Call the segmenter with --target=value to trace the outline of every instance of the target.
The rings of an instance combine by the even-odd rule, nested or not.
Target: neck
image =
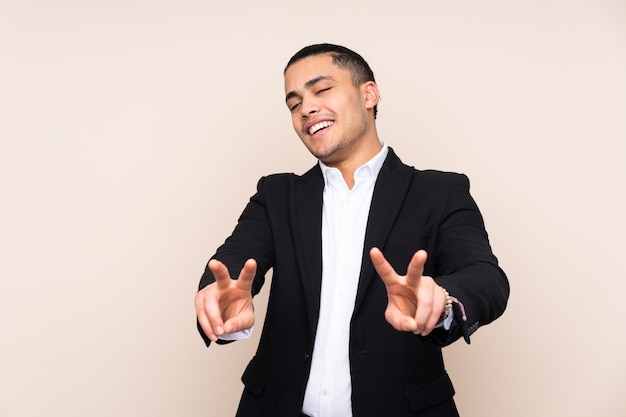
[[[381,149],[381,144],[377,134],[373,139],[368,141],[368,142],[352,153],[350,157],[336,164],[326,164],[329,166],[339,169],[349,189],[352,189],[355,183],[354,176],[355,171],[374,157]]]

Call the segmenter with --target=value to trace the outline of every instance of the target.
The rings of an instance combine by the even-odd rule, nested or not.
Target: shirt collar
[[[381,150],[371,159],[356,170],[354,176],[357,177],[370,177],[376,179],[388,154],[388,147],[385,142],[381,142]],[[330,167],[325,164],[320,159],[319,163],[324,179],[326,185],[328,185],[330,179],[338,175],[341,176],[338,169]]]

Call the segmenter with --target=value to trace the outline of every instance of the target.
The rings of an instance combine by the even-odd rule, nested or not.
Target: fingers
[[[441,286],[435,284],[433,296],[432,310],[429,316],[426,320],[426,324],[424,328],[421,333],[424,336],[428,335],[438,325],[445,307],[446,298],[444,290]]]
[[[232,280],[227,267],[222,262],[215,259],[211,259],[208,264],[209,267],[212,271],[218,285],[219,290],[223,291],[228,288],[233,284],[243,290],[251,290],[252,283],[255,277],[257,265],[255,259],[248,259],[245,263],[241,270],[237,280]]]
[[[375,247],[370,250],[370,257],[375,268],[379,275],[387,286],[400,282],[401,278],[396,272],[386,259],[383,254],[378,248]],[[407,268],[406,284],[417,288],[420,280],[422,276],[427,258],[427,253],[423,250],[418,250],[413,256]]]
[[[255,259],[248,259],[240,272],[238,279],[232,280],[227,268],[221,261],[214,259],[209,261],[208,266],[212,271],[216,281],[199,291],[196,296],[196,310],[199,323],[206,336],[211,340],[216,341],[221,335],[252,327],[254,323],[254,315],[252,307],[252,298],[251,289],[256,273],[257,265]]]
[[[412,332],[416,332],[418,327],[416,322],[414,318],[404,313],[391,305],[385,310],[385,318],[394,328],[399,331]]]
[[[417,297],[417,307],[415,315],[415,320],[417,324],[417,329],[415,333],[425,336],[429,334],[437,325],[442,314],[445,302],[445,296],[443,290],[431,277],[423,276],[421,279]]]
[[[415,253],[409,263],[406,276],[399,276],[378,248],[371,248],[370,257],[375,268],[387,288],[389,304],[385,312],[385,319],[398,331],[408,331],[426,336],[437,326],[445,305],[445,295],[443,290],[431,277],[423,275],[427,256],[426,251],[420,250]]]
[[[399,278],[397,273],[385,258],[382,252],[378,248],[374,247],[370,250],[370,257],[375,268],[378,274],[386,285],[388,286],[397,282]]]
[[[424,266],[427,259],[427,255],[426,251],[422,250],[418,250],[413,256],[408,266],[407,271],[407,281],[411,284],[418,284],[423,274],[424,270]]]
[[[396,330],[413,332],[417,330],[417,324],[415,318],[417,295],[417,284],[419,281],[419,277],[413,277],[411,283],[403,276],[399,276],[378,248],[372,248],[370,251],[370,257],[375,268],[385,285],[387,289],[389,303],[385,313],[385,318]],[[414,269],[419,272],[419,263],[415,263]]]
[[[220,294],[229,288],[232,280],[229,274],[227,267],[221,262],[215,259],[211,259],[208,264],[216,280],[215,282],[206,287],[198,293],[201,299],[200,302],[201,306],[197,307],[198,315],[198,319],[205,334],[209,339],[215,342],[224,332],[224,322],[222,316],[223,307],[220,304]]]
[[[223,327],[224,333],[228,334],[252,328],[255,322],[254,311],[251,307],[243,310],[237,315],[225,321]]]
[[[245,307],[235,309],[239,312],[224,323],[224,333],[233,333],[242,330],[249,329],[255,324],[254,311],[252,307],[252,286],[256,273],[257,265],[255,259],[248,259],[240,272],[238,279],[232,283],[242,295],[242,299],[238,301]]]
[[[211,259],[208,264],[208,266],[213,274],[216,280],[219,289],[222,290],[228,287],[230,283],[231,279],[229,272],[226,266],[222,262],[215,259]]]
[[[245,263],[240,272],[238,279],[236,283],[239,288],[243,290],[251,291],[253,281],[256,274],[257,265],[255,259],[248,259]]]
[[[217,293],[215,290],[217,283],[213,283],[199,291],[196,295],[195,300],[196,312],[199,324],[207,337],[212,341],[216,341],[223,333],[223,323],[219,306],[215,298]]]

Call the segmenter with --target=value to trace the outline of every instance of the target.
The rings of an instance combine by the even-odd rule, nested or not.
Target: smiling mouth
[[[308,129],[308,134],[313,135],[318,132],[333,125],[334,121],[323,121],[314,125]]]

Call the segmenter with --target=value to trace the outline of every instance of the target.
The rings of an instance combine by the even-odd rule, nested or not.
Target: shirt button
[[[310,357],[311,355],[307,353],[305,353],[303,358],[305,363],[307,363],[310,359]]]
[[[323,389],[325,390],[322,390],[322,394],[325,396],[328,396],[329,393],[327,389]]]

